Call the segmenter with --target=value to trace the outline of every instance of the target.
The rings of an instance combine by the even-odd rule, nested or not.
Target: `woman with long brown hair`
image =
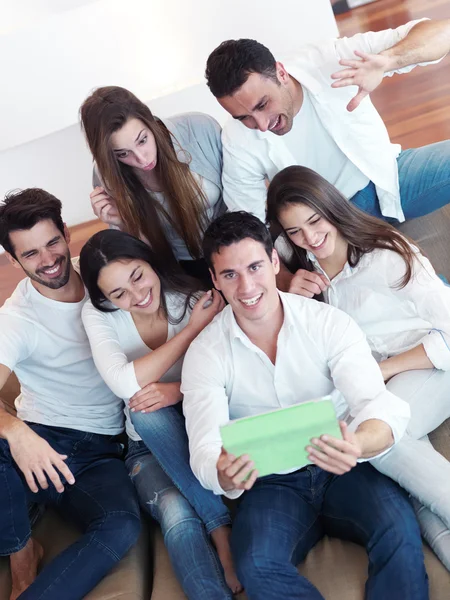
[[[203,232],[211,221],[225,211],[222,195],[222,151],[219,125],[212,117],[199,113],[188,113],[165,119],[156,118],[147,106],[126,89],[114,86],[98,88],[85,101],[80,109],[81,123],[94,160],[94,189],[90,196],[94,212],[104,223],[125,231],[148,242],[155,253],[174,269],[180,264],[189,275],[208,281],[209,275],[201,255],[201,243]]]
[[[376,468],[395,480],[423,505],[415,504],[425,537],[450,571],[450,464],[429,443],[427,435],[450,416],[450,289],[439,279],[430,263],[414,243],[388,224],[363,212],[345,199],[337,189],[312,170],[299,166],[291,166],[278,173],[269,185],[267,218],[273,228],[284,236],[292,250],[290,269],[295,272],[291,291],[311,298],[315,296],[351,315],[365,333],[389,390],[409,403],[411,408],[411,419],[406,435],[388,453],[371,461]]]

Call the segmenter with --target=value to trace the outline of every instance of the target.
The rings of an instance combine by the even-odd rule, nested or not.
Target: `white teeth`
[[[137,304],[137,306],[141,306],[145,305],[149,302],[151,294],[151,291],[149,291],[147,295],[144,299],[144,300]]]
[[[44,271],[47,274],[52,274],[56,273],[59,269],[59,265],[57,266],[56,267],[52,269],[48,269]]]
[[[324,241],[326,236],[324,236],[319,242],[315,244],[311,244],[311,247],[315,248],[321,246]]]
[[[269,129],[272,130],[277,127],[278,123],[279,125],[280,117],[278,117],[275,122]]]
[[[251,306],[257,303],[260,298],[261,298],[262,294],[259,294],[259,295],[249,299],[241,299],[241,302],[247,306]]]

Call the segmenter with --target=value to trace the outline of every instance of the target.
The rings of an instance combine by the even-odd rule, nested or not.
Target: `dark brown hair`
[[[111,229],[97,232],[84,245],[80,253],[80,273],[94,307],[103,312],[112,312],[118,309],[108,302],[98,285],[100,271],[110,263],[126,259],[131,260],[137,259],[146,262],[154,270],[160,281],[161,287],[161,310],[170,323],[177,324],[182,321],[188,308],[192,308],[199,296],[197,293],[204,288],[198,281],[171,268],[145,243],[139,239],[124,232]],[[176,294],[180,299],[180,304],[183,308],[181,314],[175,315],[170,314],[166,300],[166,293]]]
[[[17,258],[9,236],[10,232],[15,231],[32,229],[39,221],[50,219],[64,236],[64,225],[61,214],[62,206],[61,201],[48,192],[39,188],[29,188],[24,190],[11,192],[5,196],[4,203],[0,205],[0,243],[8,253]]]
[[[283,230],[279,220],[280,212],[289,205],[304,204],[316,212],[333,225],[348,243],[347,257],[350,267],[356,266],[363,255],[377,249],[387,249],[395,252],[402,257],[405,263],[405,274],[396,285],[400,289],[407,285],[413,274],[414,268],[415,252],[411,245],[412,241],[398,231],[391,225],[360,210],[344,197],[335,187],[313,170],[300,166],[290,166],[279,172],[270,183],[267,201],[267,220],[270,224],[274,234],[282,233],[293,251],[292,260],[288,266],[293,271],[301,268],[311,271],[315,270],[305,250],[295,245],[290,238]]]
[[[202,234],[206,225],[206,204],[204,194],[195,180],[187,164],[178,160],[174,147],[171,134],[161,120],[155,118],[147,106],[126,89],[114,86],[98,88],[85,101],[80,109],[81,124],[100,175],[108,191],[114,199],[127,231],[134,236],[146,238],[156,254],[163,256],[167,262],[174,264],[175,260],[172,248],[165,234],[161,218],[165,218],[185,242],[188,249],[193,258],[200,258]],[[122,128],[130,118],[139,119],[150,131],[154,136],[158,153],[156,171],[169,211],[165,210],[144,187],[132,167],[120,162],[114,154],[110,139],[112,134]]]
[[[274,56],[267,47],[253,39],[225,40],[211,53],[207,60],[205,75],[208,87],[214,96],[218,99],[234,94],[247,80],[251,73],[257,73],[273,81],[279,86],[276,71],[276,62]]]
[[[210,224],[205,233],[203,241],[203,248],[204,258],[209,268],[215,273],[212,257],[214,253],[219,253],[220,249],[249,238],[262,244],[269,258],[272,260],[273,243],[270,233],[262,221],[252,214],[244,211],[235,211],[233,212],[228,212],[217,218]]]

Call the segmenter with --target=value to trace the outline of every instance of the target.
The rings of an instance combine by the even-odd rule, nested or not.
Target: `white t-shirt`
[[[312,102],[308,90],[303,87],[303,103],[299,113],[295,116],[291,131],[282,137],[295,160],[296,164],[310,168],[318,173],[337,188],[345,197],[350,198],[369,184],[369,178],[363,174],[353,162],[348,159],[325,128],[322,121],[318,116]]]
[[[121,310],[106,313],[97,310],[88,299],[82,311],[83,322],[91,345],[93,357],[98,370],[105,382],[114,393],[125,401],[126,430],[128,435],[132,440],[137,441],[141,439],[135,430],[131,422],[128,406],[128,400],[141,389],[136,378],[133,361],[148,354],[152,351],[143,341],[129,312]],[[166,299],[168,311],[175,319],[181,315],[185,298],[172,294],[167,294]],[[165,383],[181,381],[182,357],[158,380]],[[174,325],[169,322],[167,342],[187,325],[190,315],[189,308],[181,322]]]
[[[195,173],[191,173],[202,190],[206,200],[206,222],[207,226],[213,220],[220,215],[224,207],[221,197],[221,191],[217,185]],[[177,260],[192,260],[192,257],[183,239],[166,219],[161,215],[162,220],[166,236],[173,250],[175,256]],[[150,192],[155,199],[160,203],[167,212],[169,212],[165,198],[162,192]]]
[[[24,421],[108,435],[116,435],[123,431],[124,420],[121,400],[115,396],[105,384],[96,369],[81,318],[81,312],[88,296],[78,303],[64,303],[44,297],[33,286],[30,279],[26,278],[20,282],[12,295],[0,309],[0,363],[15,372],[21,384],[21,392],[15,403],[18,417]]]

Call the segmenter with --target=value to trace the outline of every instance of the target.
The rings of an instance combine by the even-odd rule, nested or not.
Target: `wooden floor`
[[[450,56],[439,64],[417,69],[408,74],[386,78],[382,85],[372,94],[372,99],[382,116],[388,128],[392,141],[400,143],[403,148],[416,147],[450,138]],[[350,36],[358,32],[371,30],[375,31],[395,27],[411,20],[426,17],[438,19],[450,17],[450,0],[378,0],[368,5],[357,8],[336,18],[341,36]],[[0,306],[4,302],[23,275],[21,271],[13,268],[6,261],[6,257],[0,255]],[[72,228],[71,255],[76,256],[83,244],[94,232],[103,227],[97,220]]]

